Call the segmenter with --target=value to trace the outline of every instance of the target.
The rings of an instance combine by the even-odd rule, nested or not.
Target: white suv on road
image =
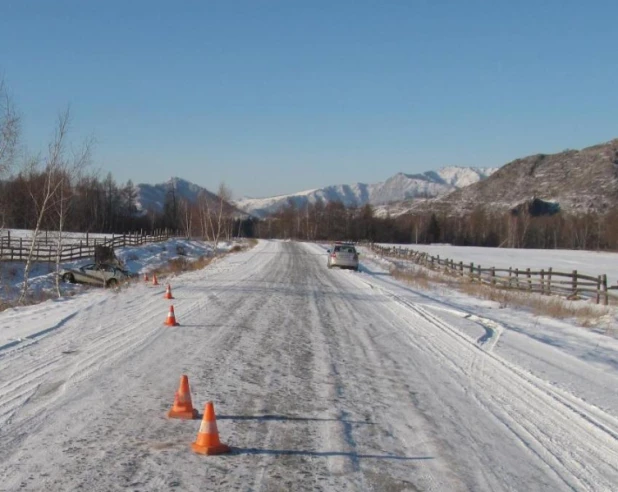
[[[359,267],[359,263],[358,259],[359,255],[353,244],[345,243],[338,243],[333,244],[327,251],[328,253],[327,268],[331,268],[335,266],[342,268],[350,268],[358,271]]]

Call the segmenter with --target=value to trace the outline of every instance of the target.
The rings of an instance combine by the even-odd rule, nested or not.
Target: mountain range
[[[494,210],[512,210],[526,203],[546,203],[540,206],[549,211],[563,210],[569,213],[592,212],[603,212],[618,206],[618,138],[608,142],[577,150],[567,150],[554,154],[536,154],[515,160],[499,168],[448,167],[419,174],[398,173],[385,181],[373,184],[356,183],[335,185],[296,193],[265,198],[243,198],[232,203],[233,213],[240,217],[253,216],[264,217],[291,202],[300,208],[319,201],[325,203],[337,200],[347,205],[361,206],[368,203],[373,205],[376,216],[395,216],[412,212],[435,212],[450,215],[464,214],[479,206],[490,207]],[[204,188],[179,178],[173,178],[166,183],[155,185],[137,184],[138,209],[161,211],[169,188],[175,189],[177,194],[194,203],[201,192],[212,203],[216,203],[216,195]]]
[[[231,202],[235,215],[242,216],[252,215],[261,218],[276,211],[291,201],[298,207],[303,207],[308,203],[340,201],[347,206],[361,206],[368,203],[378,206],[409,199],[426,199],[440,196],[483,179],[495,172],[497,168],[486,169],[482,168],[448,167],[435,171],[430,171],[420,174],[411,174],[399,173],[382,182],[373,184],[358,183],[350,185],[342,184],[285,195],[263,198],[244,198]],[[216,203],[217,199],[216,195],[205,188],[178,177],[173,177],[167,182],[153,185],[144,183],[136,185],[137,198],[136,203],[138,210],[144,212],[148,210],[159,212],[163,210],[167,194],[172,188],[176,195],[193,203],[197,201],[198,195],[203,194],[210,203]]]
[[[263,217],[277,211],[283,206],[291,202],[300,208],[319,201],[326,203],[333,201],[339,201],[348,206],[361,206],[368,203],[377,206],[410,199],[426,199],[441,196],[484,179],[494,173],[498,168],[446,167],[436,171],[430,171],[420,174],[411,174],[399,173],[382,182],[371,184],[359,183],[334,185],[290,194],[264,198],[243,198],[234,202],[237,207],[254,216]]]

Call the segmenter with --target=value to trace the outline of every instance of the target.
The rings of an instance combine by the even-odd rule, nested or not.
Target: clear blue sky
[[[175,175],[214,190],[224,180],[236,196],[266,196],[341,183],[382,181],[397,172],[416,173],[448,165],[497,166],[527,154],[583,147],[618,137],[618,5],[617,1],[525,0],[434,0],[364,1],[275,0],[169,1],[0,0],[0,70],[23,117],[23,143],[32,151],[45,150],[59,112],[70,103],[73,116],[72,140],[77,143],[90,134],[96,138],[94,165],[121,181],[159,183]]]

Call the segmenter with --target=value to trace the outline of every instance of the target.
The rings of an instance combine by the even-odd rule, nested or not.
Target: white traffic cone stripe
[[[217,425],[216,426],[216,421],[205,421],[203,420],[200,427],[199,432],[199,433],[206,434],[218,434]]]

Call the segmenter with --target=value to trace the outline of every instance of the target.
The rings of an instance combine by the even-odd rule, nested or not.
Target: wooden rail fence
[[[89,258],[94,258],[95,252],[95,246],[110,246],[115,247],[138,246],[150,243],[162,242],[176,236],[166,231],[161,231],[149,236],[139,233],[116,235],[112,234],[111,238],[105,237],[99,237],[91,238],[87,233],[82,240],[69,237],[64,238],[60,258],[60,262],[72,261]],[[33,239],[23,238],[11,238],[10,234],[0,237],[0,261],[23,261],[27,259]],[[57,239],[42,236],[36,239],[33,254],[33,260],[40,262],[55,262],[57,255]]]
[[[555,271],[551,268],[538,270],[513,268],[482,267],[473,263],[465,264],[461,261],[457,262],[451,259],[432,256],[425,252],[421,252],[406,248],[378,246],[374,244],[370,247],[380,255],[406,259],[422,266],[454,276],[466,277],[473,282],[478,282],[496,288],[509,289],[540,293],[547,295],[555,294],[570,297],[583,297],[594,298],[597,304],[602,303],[608,306],[609,291],[613,289],[618,290],[618,286],[608,287],[606,274],[595,276],[582,274],[575,270],[570,273]]]

